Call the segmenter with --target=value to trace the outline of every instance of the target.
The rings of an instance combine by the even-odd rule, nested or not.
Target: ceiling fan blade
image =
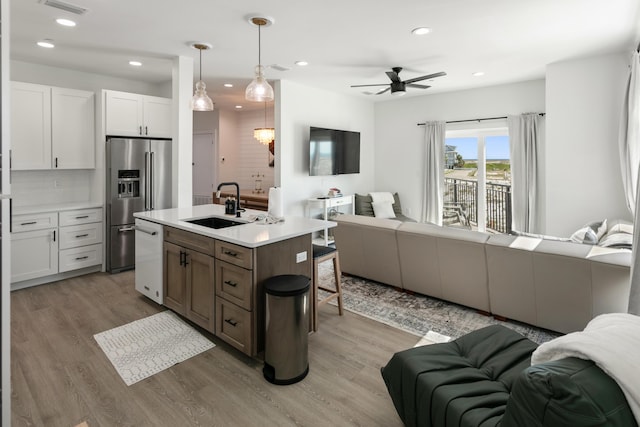
[[[408,84],[437,77],[444,76],[447,74],[444,72],[439,72],[437,73],[431,74],[418,77],[406,80],[405,83]]]
[[[398,73],[394,71],[387,71],[386,74],[392,82],[400,82],[400,79]]]
[[[380,86],[386,86],[390,85],[387,83],[383,83],[385,84],[374,84],[356,85],[352,85],[349,87],[363,87]]]
[[[427,85],[423,85],[412,83],[408,83],[410,84],[406,84],[406,86],[414,88],[425,89],[432,87]]]
[[[375,93],[375,95],[379,95],[384,93],[390,90],[392,88],[388,87],[387,88],[380,90],[379,91]]]

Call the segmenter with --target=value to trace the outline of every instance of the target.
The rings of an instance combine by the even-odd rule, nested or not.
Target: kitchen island
[[[285,217],[284,221],[268,225],[261,219],[265,217],[265,212],[248,210],[242,213],[240,218],[224,214],[224,205],[201,205],[191,207],[150,211],[135,213],[133,217],[163,225],[162,267],[162,288],[164,296],[162,304],[209,331],[246,354],[255,357],[264,350],[264,294],[262,283],[269,277],[284,274],[312,275],[312,233],[336,226],[335,222],[298,217]],[[209,217],[222,218],[242,223],[222,228],[212,228],[188,222]],[[314,308],[310,302],[309,311]]]

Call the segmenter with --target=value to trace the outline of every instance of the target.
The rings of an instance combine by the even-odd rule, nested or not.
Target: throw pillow
[[[396,216],[393,209],[393,204],[389,202],[372,202],[372,204],[376,219],[377,218],[395,218]]]
[[[401,205],[398,193],[397,192],[393,194],[394,199],[393,208],[395,215],[398,216],[403,214]]]
[[[598,242],[598,239],[596,233],[591,227],[587,226],[580,229],[575,232],[571,235],[570,240],[574,242],[579,243],[594,245]]]
[[[619,248],[632,249],[633,235],[627,233],[622,232],[618,233],[607,233],[603,239],[598,243],[599,246],[613,248]]]
[[[587,224],[582,227],[590,227],[595,233],[598,241],[606,234],[607,230],[607,220],[605,219],[601,221],[594,221]]]
[[[633,234],[633,223],[619,219],[609,221],[607,234],[622,233]]]
[[[373,217],[375,216],[372,205],[372,199],[369,195],[365,195],[355,194],[355,214],[360,215]]]

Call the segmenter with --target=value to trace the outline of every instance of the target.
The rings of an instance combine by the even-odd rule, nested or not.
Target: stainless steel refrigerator
[[[107,185],[106,194],[107,216],[107,271],[116,272],[133,268],[135,264],[135,249],[134,212],[171,208],[171,150],[171,140],[163,139],[145,139],[108,137],[106,146],[107,168]]]

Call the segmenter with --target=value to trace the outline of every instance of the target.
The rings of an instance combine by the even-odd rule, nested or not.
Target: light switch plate
[[[307,251],[304,251],[296,254],[296,263],[298,263],[303,262],[307,260]]]

